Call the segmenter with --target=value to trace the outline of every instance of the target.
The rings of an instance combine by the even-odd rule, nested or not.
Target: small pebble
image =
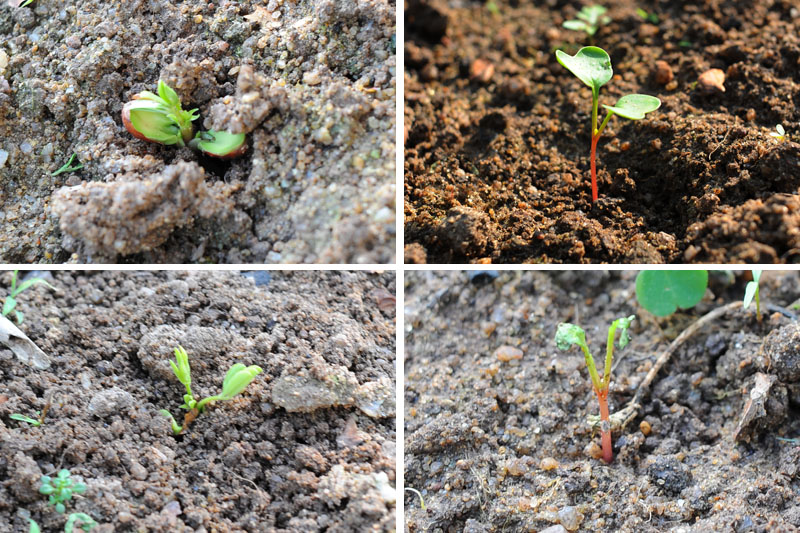
[[[501,346],[495,350],[495,355],[499,360],[504,362],[508,362],[515,359],[522,359],[523,353],[520,349],[510,346]]]
[[[698,89],[705,93],[710,94],[717,92],[725,92],[724,82],[725,80],[725,73],[719,69],[711,69],[701,74],[698,80]]]
[[[470,79],[484,83],[488,82],[492,79],[494,72],[494,67],[492,63],[484,59],[476,59],[470,67]]]
[[[669,64],[666,61],[660,60],[655,63],[654,76],[655,82],[661,85],[666,85],[672,81],[674,77],[673,72]]]
[[[597,459],[602,459],[603,455],[601,446],[596,443],[597,442],[591,441],[584,449],[584,453],[590,457]]]
[[[540,467],[541,469],[547,471],[555,469],[559,467],[558,461],[550,457],[547,457],[541,460]]]
[[[558,511],[558,517],[561,525],[569,531],[574,531],[578,529],[585,516],[579,512],[574,506],[567,506]]]
[[[639,426],[640,430],[643,435],[648,436],[651,432],[652,429],[650,423],[646,422],[648,421],[643,420],[640,424]]]

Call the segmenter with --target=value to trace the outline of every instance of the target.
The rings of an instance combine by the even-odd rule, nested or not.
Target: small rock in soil
[[[692,476],[688,468],[674,457],[661,455],[656,457],[653,463],[647,467],[647,474],[652,482],[666,491],[675,494],[679,493],[691,483]]]
[[[674,77],[673,72],[669,64],[666,61],[660,60],[655,62],[655,67],[653,73],[656,83],[661,85],[665,85],[672,81]]]
[[[585,516],[579,512],[574,506],[566,506],[558,511],[558,517],[561,525],[569,531],[576,531],[579,527]]]
[[[102,391],[94,395],[90,401],[88,408],[89,413],[99,417],[104,418],[117,413],[133,405],[134,400],[131,394],[121,388],[113,387],[113,388]]]
[[[29,456],[21,452],[17,452],[14,457],[14,460],[9,462],[8,467],[8,479],[6,484],[10,489],[11,493],[21,502],[33,502],[39,500],[41,496],[38,491],[39,480],[43,474],[36,462]]]
[[[514,360],[522,359],[523,355],[523,351],[515,347],[509,346],[501,346],[495,350],[495,355],[497,359],[503,362],[508,362]]]
[[[712,94],[718,92],[725,92],[724,82],[725,80],[725,73],[719,69],[710,69],[699,76],[697,86],[699,90],[707,94]]]
[[[483,83],[489,82],[492,78],[494,74],[494,65],[490,62],[484,59],[477,59],[470,65],[470,79],[476,81]]]
[[[773,375],[767,375],[759,372],[755,376],[754,383],[750,391],[750,395],[744,409],[738,425],[734,433],[734,438],[737,442],[741,440],[749,441],[758,431],[774,427],[786,417],[788,409],[788,394],[785,386],[776,383],[777,378]]]
[[[770,332],[764,342],[763,348],[767,359],[769,370],[775,373],[780,380],[786,383],[790,383],[800,381],[800,324],[792,323]]]
[[[540,533],[565,533],[568,531],[561,525],[554,525],[540,531]]]

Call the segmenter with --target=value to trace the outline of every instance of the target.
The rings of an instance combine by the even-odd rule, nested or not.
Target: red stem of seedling
[[[609,391],[607,387],[605,389],[599,390],[595,388],[595,392],[598,398],[600,407],[601,429],[601,439],[603,456],[603,460],[607,463],[611,463],[613,459],[612,441],[609,418],[609,411],[607,398]]]
[[[598,192],[596,174],[596,148],[600,135],[599,133],[592,136],[591,145],[591,153],[590,160],[591,174],[592,202],[596,202],[598,199]]]

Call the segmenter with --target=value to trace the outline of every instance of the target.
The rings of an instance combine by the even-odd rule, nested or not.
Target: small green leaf
[[[55,290],[55,288],[42,278],[34,277],[25,280],[17,287],[12,291],[14,296],[16,296],[25,290],[32,286],[36,284],[43,284],[51,289]]]
[[[33,419],[28,417],[21,414],[15,414],[17,413],[9,415],[11,419],[12,419],[29,423],[37,427],[41,425],[39,421],[40,420]]]
[[[610,81],[613,75],[610,58],[607,52],[599,47],[590,46],[581,48],[574,57],[560,50],[556,50],[556,56],[559,63],[566,68],[588,86],[592,88],[594,95],[598,93],[600,87]]]
[[[46,495],[50,495],[54,492],[55,488],[52,485],[48,484],[44,484],[39,488],[39,492],[42,494]]]
[[[693,307],[703,298],[708,282],[708,272],[704,270],[673,270],[669,271],[649,270],[643,270],[636,277],[636,294],[638,303],[647,310],[657,316],[668,316],[679,308],[685,309]]]
[[[15,314],[16,320],[18,324],[22,324],[23,320],[23,315],[21,312],[17,311],[15,311]]]
[[[29,519],[30,526],[29,533],[41,533],[41,531],[38,525],[34,520],[29,518],[28,521]]]
[[[558,326],[555,338],[557,347],[561,350],[568,350],[572,345],[576,345],[580,347],[586,347],[585,333],[583,329],[576,325],[568,323],[562,323]]]
[[[69,516],[64,529],[64,533],[73,533],[76,521],[80,520],[83,524],[79,527],[85,532],[89,532],[94,527],[98,525],[90,516],[84,513],[71,513]]]
[[[630,341],[630,336],[628,331],[632,322],[635,318],[635,315],[630,315],[630,316],[617,319],[612,323],[612,327],[618,329],[620,334],[618,345],[620,349],[624,348]]]
[[[246,367],[240,363],[235,363],[229,370],[224,378],[222,395],[223,399],[231,399],[242,392],[262,370],[259,366],[253,365]]]
[[[216,131],[211,130],[204,132],[198,132],[195,136],[195,140],[192,141],[192,146],[196,146],[204,152],[218,156],[226,156],[239,149],[245,141],[245,133],[235,134],[223,131]]]
[[[644,118],[645,114],[654,111],[660,107],[661,103],[659,99],[652,96],[640,94],[630,94],[620,98],[614,106],[603,105],[604,108],[620,116],[633,120],[638,120]]]
[[[180,99],[175,91],[164,82],[161,80],[159,80],[158,87],[158,93],[161,98],[171,106],[180,109],[181,104]]]
[[[6,316],[11,313],[11,312],[16,306],[17,302],[12,296],[8,296],[5,300],[2,311],[2,316]]]
[[[580,20],[569,20],[563,22],[562,25],[565,29],[576,31],[586,31],[588,34],[588,25],[584,22]]]

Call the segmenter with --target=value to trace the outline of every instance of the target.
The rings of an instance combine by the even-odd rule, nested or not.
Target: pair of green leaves
[[[606,51],[598,47],[591,46],[581,48],[574,57],[560,50],[556,50],[556,56],[559,63],[566,68],[585,84],[591,88],[595,99],[599,94],[600,87],[606,84],[613,76],[613,70],[611,64],[610,57]],[[620,98],[614,106],[603,105],[609,112],[632,120],[642,119],[646,114],[659,108],[661,103],[657,97],[641,94],[629,94]]]
[[[556,345],[561,350],[566,350],[574,345],[580,347],[583,352],[593,385],[599,391],[608,388],[613,357],[614,340],[617,331],[619,330],[619,340],[618,345],[621,350],[630,342],[629,329],[636,315],[631,315],[614,320],[608,330],[605,365],[603,379],[601,380],[597,372],[595,363],[587,344],[584,330],[575,324],[567,323],[559,324],[555,338]]]
[[[601,25],[607,24],[611,21],[610,17],[606,16],[607,8],[599,5],[593,5],[591,6],[584,6],[576,15],[578,20],[570,20],[563,22],[562,26],[567,29],[578,31],[584,31],[590,37],[594,36]]]
[[[186,393],[183,397],[185,403],[180,407],[189,410],[197,410],[197,413],[203,413],[206,405],[210,402],[231,400],[246,388],[262,370],[258,365],[246,366],[240,362],[231,366],[223,380],[222,393],[197,401],[191,390],[191,372],[188,355],[184,348],[180,346],[174,349],[175,361],[170,361],[173,372],[186,389]],[[182,432],[183,427],[177,424],[174,418],[168,410],[163,409],[158,412],[170,419],[173,431],[176,435]]]

